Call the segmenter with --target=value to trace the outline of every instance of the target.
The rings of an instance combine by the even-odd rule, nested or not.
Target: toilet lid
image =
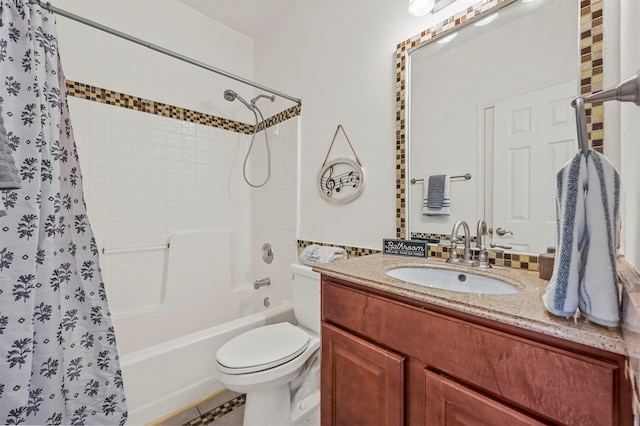
[[[220,365],[229,369],[237,369],[244,373],[259,371],[274,367],[287,362],[301,354],[308,346],[310,337],[306,332],[287,322],[259,327],[240,334],[230,340],[217,351],[216,358]]]

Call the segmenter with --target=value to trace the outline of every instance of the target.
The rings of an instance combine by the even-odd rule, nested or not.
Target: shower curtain
[[[66,98],[65,80],[59,61],[54,15],[25,0],[0,0],[0,103],[10,147],[21,179],[22,189],[1,192],[7,215],[0,217],[0,424],[123,424],[126,419],[126,402],[113,329],[99,265],[98,251],[88,219],[82,189],[82,181]]]

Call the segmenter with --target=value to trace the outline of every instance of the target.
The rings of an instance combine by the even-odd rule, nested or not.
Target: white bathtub
[[[220,390],[224,389],[215,376],[215,353],[220,346],[233,337],[244,331],[267,324],[294,320],[291,303],[270,298],[271,305],[255,313],[141,349],[120,355],[121,365],[129,409],[128,425],[137,425],[147,423]],[[260,305],[265,293],[261,292]],[[136,329],[143,335],[142,329]]]
[[[158,284],[157,291],[141,291],[140,304],[127,303],[127,291],[134,292],[135,288],[114,288],[113,292],[115,300],[112,318],[115,330],[129,411],[129,426],[147,423],[223,389],[215,377],[215,353],[220,346],[241,332],[270,323],[295,320],[291,303],[270,296],[270,307],[264,307],[264,298],[269,296],[269,288],[254,290],[250,282],[233,277],[231,234],[228,230],[212,230],[193,233],[176,233],[170,237],[163,282]],[[159,299],[153,299],[154,295],[162,294]],[[147,292],[149,301],[143,300]]]

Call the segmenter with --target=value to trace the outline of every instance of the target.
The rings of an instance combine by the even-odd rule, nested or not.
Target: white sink
[[[385,274],[391,277],[408,282],[428,287],[466,293],[487,294],[514,294],[519,292],[520,290],[514,286],[503,281],[480,275],[451,270],[441,269],[433,269],[421,267],[402,267],[389,270]]]

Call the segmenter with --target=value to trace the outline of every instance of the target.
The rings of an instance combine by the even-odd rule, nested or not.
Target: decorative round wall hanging
[[[320,192],[324,199],[334,204],[345,204],[354,200],[360,196],[364,189],[365,185],[365,173],[358,157],[342,126],[338,125],[327,155],[318,175],[318,183]],[[355,161],[348,158],[338,158],[327,162],[328,157],[339,130],[342,130],[351,149],[355,157]]]

